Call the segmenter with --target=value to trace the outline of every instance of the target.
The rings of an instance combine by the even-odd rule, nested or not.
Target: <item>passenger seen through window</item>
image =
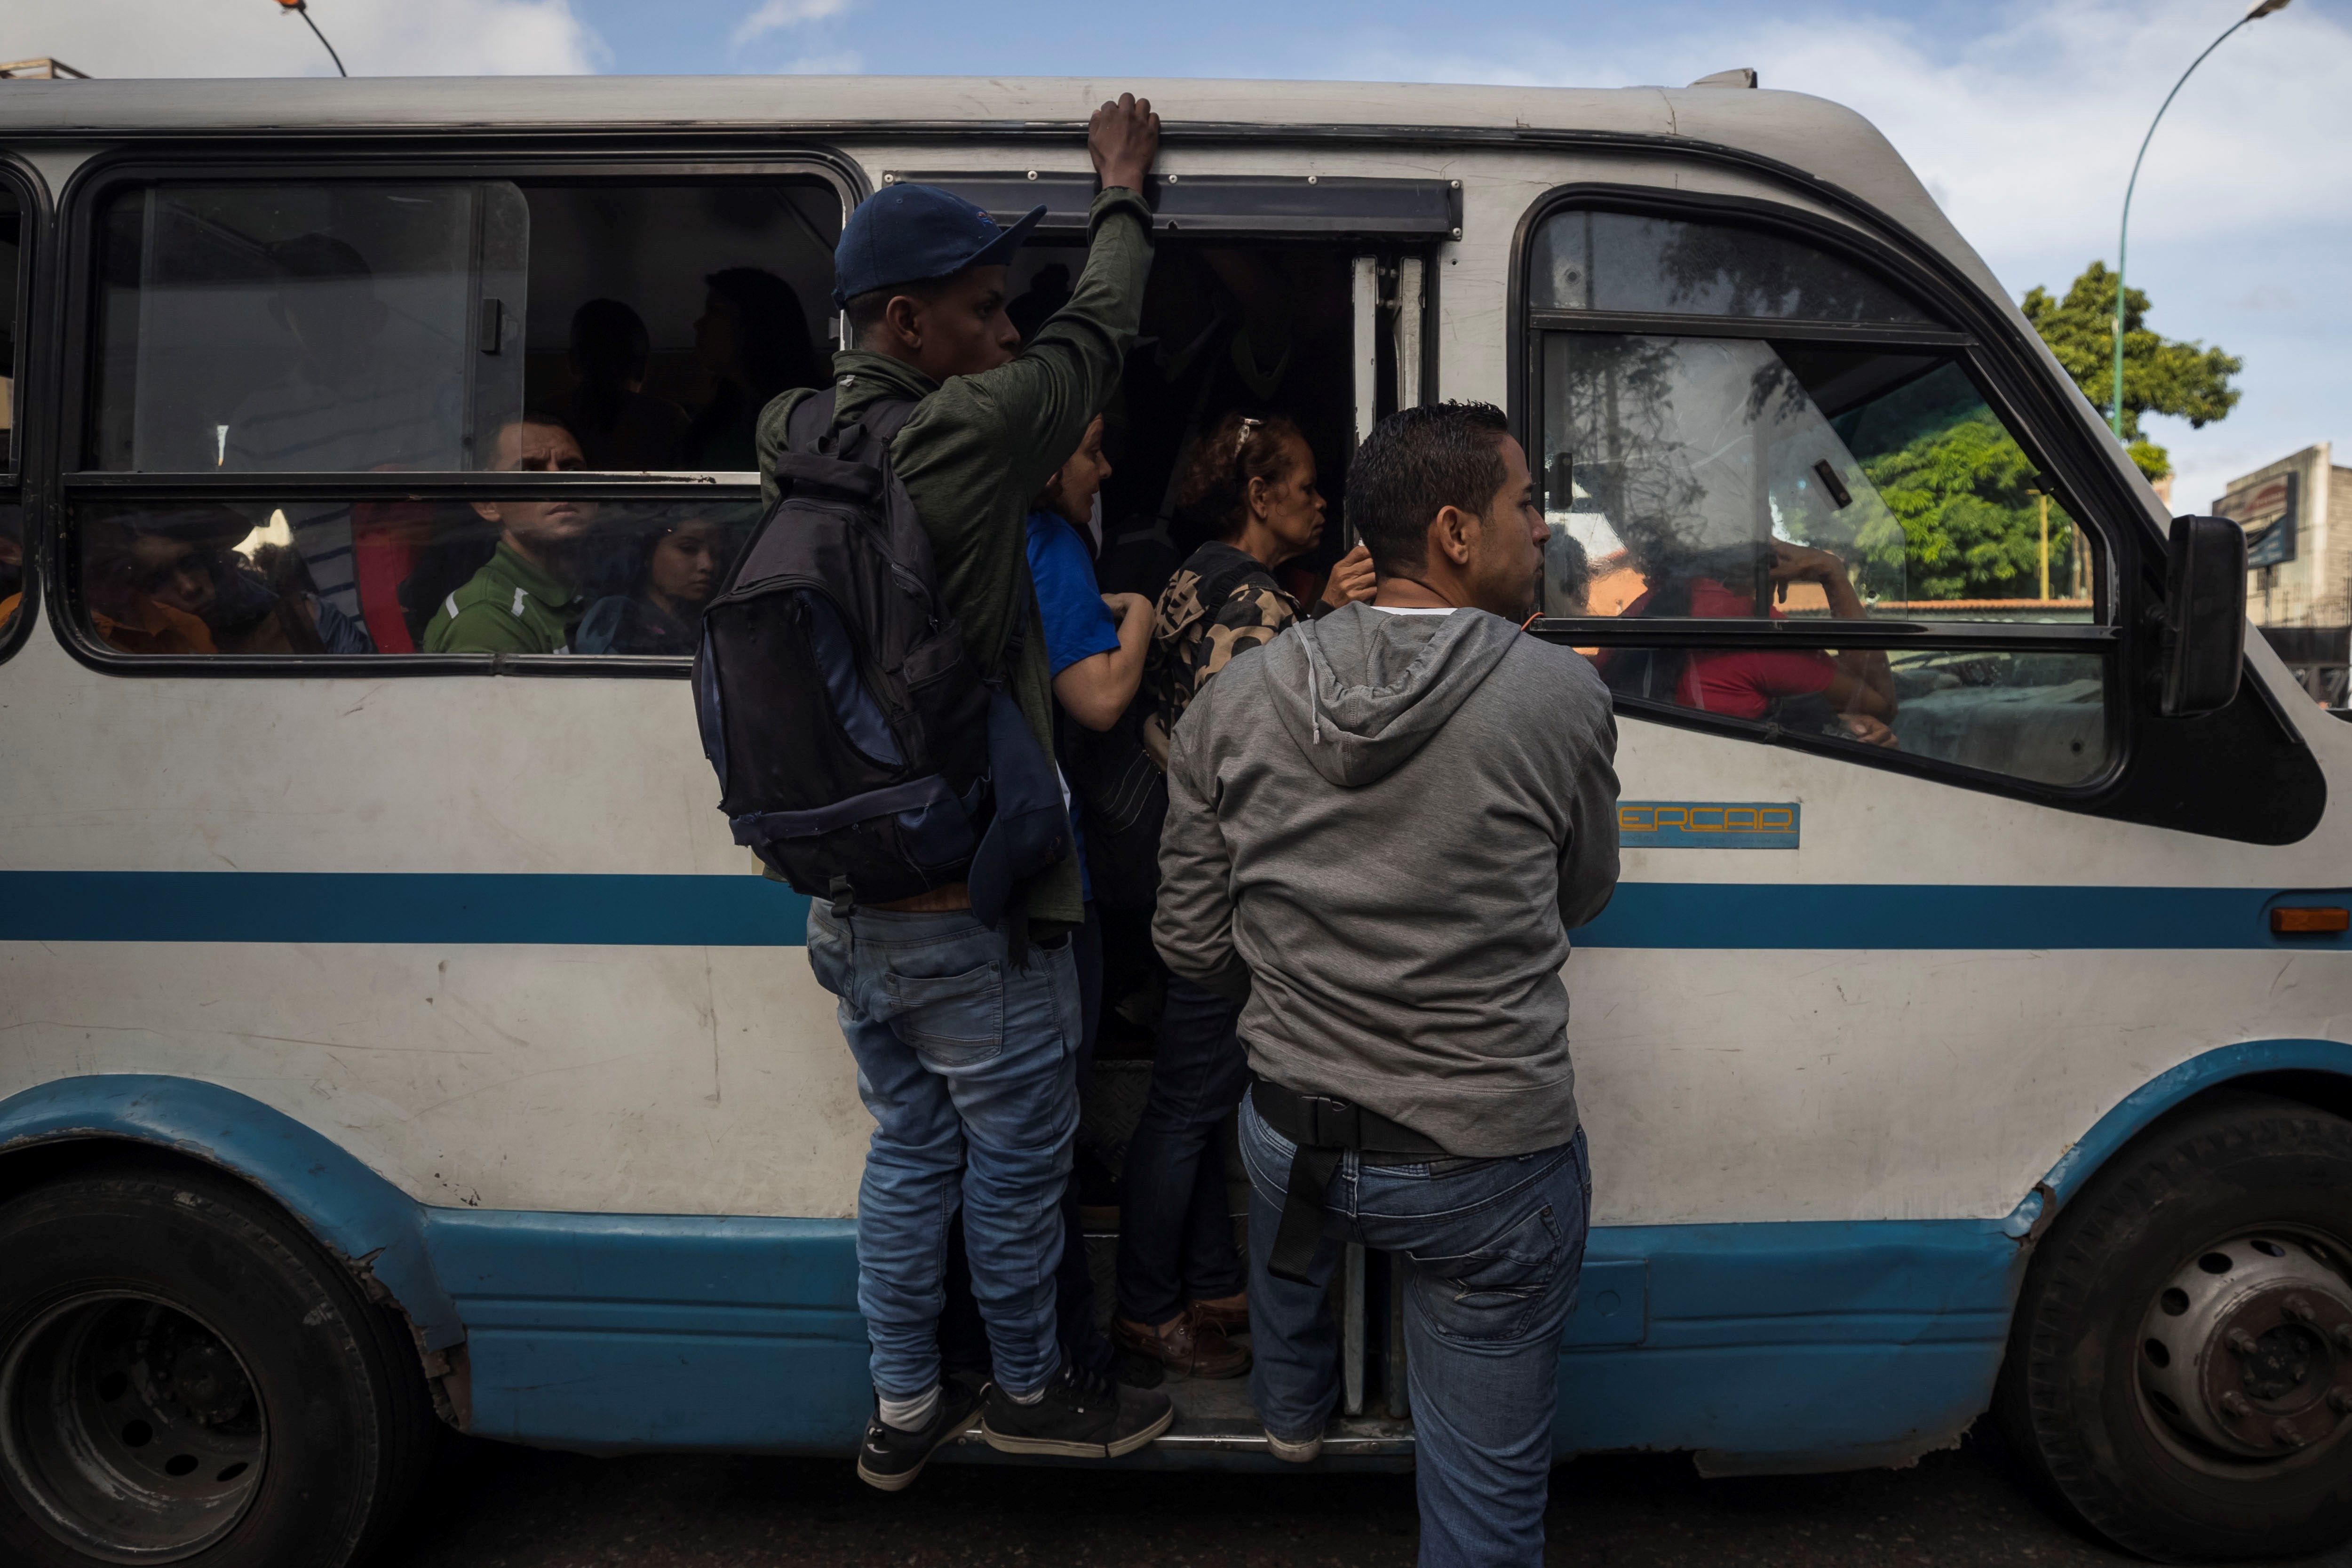
[[[150,509],[127,509],[91,516],[80,531],[83,578],[93,629],[120,652],[319,655],[373,651],[366,634],[313,591],[299,554],[227,505],[191,502]]]
[[[585,606],[582,589],[583,549],[599,513],[598,502],[559,494],[554,499],[472,502],[474,512],[500,530],[493,557],[463,586],[450,594],[425,629],[424,652],[551,654],[570,651],[571,637]],[[586,466],[576,437],[556,416],[533,414],[499,428],[495,442],[495,468],[501,472],[579,471]]]
[[[566,419],[581,445],[588,468],[633,472],[681,468],[690,424],[683,408],[643,390],[652,345],[644,320],[629,305],[614,299],[595,299],[583,304],[572,318],[569,359],[574,379],[571,390],[553,405]]]
[[[687,437],[688,466],[708,471],[751,471],[758,467],[754,431],[759,414],[774,396],[788,389],[823,384],[800,297],[785,280],[761,268],[738,267],[717,271],[705,279],[708,292],[704,312],[695,324],[695,353],[708,384],[708,399],[695,414]]]
[[[719,574],[732,553],[725,525],[716,517],[688,514],[672,521],[648,524],[635,534],[635,562],[625,592],[596,599],[583,615],[572,642],[573,651],[583,654],[691,655],[698,645],[700,612],[717,591]]]
[[[82,591],[92,629],[111,647],[121,652],[160,655],[211,654],[217,650],[201,617],[162,602],[161,594],[183,591],[182,576],[191,571],[185,550],[172,550],[168,540],[146,534],[125,521],[101,514],[89,518],[82,528]]]
[[[13,505],[0,505],[0,637],[5,637],[13,625],[20,607],[24,584],[22,521],[21,510]]]
[[[1602,650],[1595,662],[1613,689],[1738,718],[1790,720],[1798,710],[1811,710],[1809,729],[1827,730],[1834,723],[1853,739],[1884,746],[1895,746],[1895,692],[1885,653],[1876,650],[1824,651],[1812,649],[1663,650],[1612,648]],[[1757,614],[1752,584],[1759,562],[1780,599],[1785,599],[1790,584],[1812,584],[1823,590],[1831,617],[1860,619],[1866,614],[1842,562],[1829,552],[1772,540],[1761,548],[1725,552],[1675,569],[1655,564],[1644,575],[1654,584],[1622,612],[1629,617],[1743,618]],[[1786,618],[1779,608],[1767,604],[1763,612],[1773,619]]]

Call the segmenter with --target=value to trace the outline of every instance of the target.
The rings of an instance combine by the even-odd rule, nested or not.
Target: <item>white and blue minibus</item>
[[[1153,284],[1111,426],[1104,567],[1148,576],[1184,539],[1166,503],[1177,455],[1237,381],[1299,422],[1338,514],[1351,446],[1386,411],[1441,398],[1504,405],[1540,476],[1552,531],[1539,635],[1590,650],[1617,695],[1624,881],[1567,967],[1597,1220],[1560,1369],[1557,1451],[1687,1450],[1713,1476],[1906,1465],[1995,1413],[2057,1507],[2153,1557],[2284,1555],[2352,1531],[2352,737],[2244,628],[2243,537],[2218,520],[2175,520],[1895,152],[1850,110],[1729,75],[1684,90],[847,79],[6,83],[0,105],[0,1560],[41,1564],[341,1565],[397,1513],[439,1428],[583,1453],[689,1449],[846,1455],[870,1409],[852,1222],[868,1118],[802,938],[807,903],[730,842],[685,681],[698,597],[761,512],[751,421],[768,396],[827,374],[832,244],[854,204],[892,181],[945,184],[1000,215],[1049,209],[1013,276],[1016,321],[1049,316],[1083,265],[1087,111],[1131,86],[1165,115]],[[451,652],[432,625],[514,521],[570,514],[572,641]],[[1389,1268],[1355,1256],[1335,1287],[1347,1387],[1323,1466],[1409,1468],[1414,1441]],[[1113,1170],[1149,1069],[1149,955],[1131,923],[1108,929],[1112,980],[1087,1137]],[[1131,1464],[1270,1463],[1239,1384],[1177,1383],[1178,1426]],[[566,452],[525,465],[508,432],[532,410],[568,426]],[[1865,711],[1829,699],[1843,670],[1875,693]]]

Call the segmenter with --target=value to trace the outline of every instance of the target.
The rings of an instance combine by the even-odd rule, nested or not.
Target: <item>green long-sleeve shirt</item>
[[[992,676],[1002,668],[1017,616],[1025,630],[1007,687],[1050,756],[1052,749],[1052,697],[1043,628],[1027,570],[1024,517],[1047,480],[1075,451],[1090,420],[1108,402],[1138,325],[1151,257],[1148,209],[1135,192],[1113,188],[1098,195],[1089,215],[1093,243],[1073,297],[1009,364],[938,384],[911,365],[881,354],[852,349],[834,356],[838,422],[853,420],[877,399],[916,398],[920,403],[891,444],[892,463],[929,538],[942,592],[980,668]],[[1076,924],[1084,919],[1076,857],[1066,857],[1031,884],[1028,909],[1032,920]],[[774,459],[784,447],[786,424],[806,388],[784,393],[763,410],[756,434],[764,499],[774,503]]]

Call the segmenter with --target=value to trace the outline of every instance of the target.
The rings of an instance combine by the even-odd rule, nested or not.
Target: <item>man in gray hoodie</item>
[[[1297,626],[1229,668],[1196,700],[1173,734],[1155,942],[1175,973],[1248,998],[1238,1028],[1258,1080],[1241,1114],[1249,1177],[1252,1395],[1276,1456],[1314,1458],[1339,1386],[1338,1345],[1324,1289],[1347,1241],[1393,1253],[1402,1278],[1424,1565],[1539,1563],[1560,1334],[1581,1274],[1591,1173],[1574,1100],[1563,968],[1571,929],[1601,912],[1617,881],[1615,733],[1607,689],[1585,658],[1521,630],[1536,602],[1545,527],[1524,453],[1492,406],[1446,404],[1406,410],[1381,423],[1353,460],[1346,509],[1379,576],[1375,599]]]

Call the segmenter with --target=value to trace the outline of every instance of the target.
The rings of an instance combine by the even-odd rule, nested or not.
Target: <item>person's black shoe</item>
[[[936,1448],[965,1429],[987,1390],[951,1376],[944,1380],[933,1418],[921,1431],[907,1431],[884,1424],[877,1413],[870,1418],[859,1450],[856,1468],[859,1479],[882,1490],[894,1491],[905,1489],[914,1481]]]
[[[983,1405],[982,1430],[987,1444],[1001,1452],[1094,1458],[1118,1458],[1141,1448],[1172,1425],[1175,1411],[1166,1393],[1126,1386],[1066,1361],[1037,1403],[1018,1405],[992,1384]]]

